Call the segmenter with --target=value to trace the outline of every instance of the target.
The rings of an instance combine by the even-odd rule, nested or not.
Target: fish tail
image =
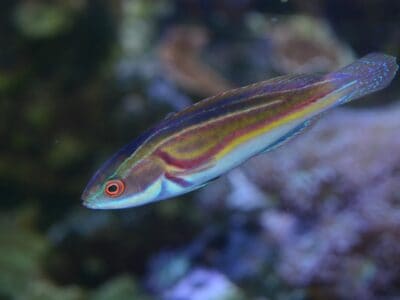
[[[367,94],[378,91],[388,86],[394,77],[398,69],[395,57],[380,53],[371,53],[354,62],[353,63],[326,75],[328,79],[333,81],[338,88],[349,86],[350,90],[339,102],[341,104],[361,97]]]

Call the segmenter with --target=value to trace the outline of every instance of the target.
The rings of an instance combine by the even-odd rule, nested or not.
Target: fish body
[[[256,155],[275,148],[303,130],[321,113],[336,106],[384,88],[391,82],[398,68],[395,58],[384,54],[370,54],[339,70],[324,75],[316,74],[301,74],[284,76],[225,92],[216,96],[205,99],[177,113],[170,115],[129,144],[124,147],[102,166],[89,183],[82,196],[85,205],[91,208],[108,209],[132,207],[177,196],[199,188]]]

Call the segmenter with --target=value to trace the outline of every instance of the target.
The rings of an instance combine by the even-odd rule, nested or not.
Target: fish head
[[[132,157],[128,156],[122,150],[108,161],[97,171],[88,184],[82,195],[83,204],[88,208],[99,209],[118,209],[132,207],[146,204],[158,200],[162,190],[164,174],[164,166],[161,161],[154,156],[149,156],[137,161],[132,162]]]

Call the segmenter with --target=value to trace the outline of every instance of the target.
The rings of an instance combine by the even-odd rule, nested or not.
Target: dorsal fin
[[[286,91],[300,89],[321,81],[325,79],[323,75],[317,74],[296,74],[294,75],[288,75],[282,76],[261,82],[249,85],[244,87],[231,90],[222,93],[205,99],[175,114],[174,117],[178,118],[187,114],[194,113],[198,111],[205,111],[211,108],[215,110],[224,106],[243,101],[255,97],[261,97],[268,94],[275,93],[282,93]]]
[[[169,114],[168,112],[164,118],[164,120],[166,120],[172,117],[177,113],[175,112],[169,112]]]

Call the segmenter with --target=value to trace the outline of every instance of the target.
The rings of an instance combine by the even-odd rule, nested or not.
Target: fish
[[[380,53],[371,53],[338,70],[325,74],[300,74],[286,75],[224,92],[198,102],[178,112],[171,114],[115,153],[92,177],[82,195],[83,205],[95,209],[119,209],[139,206],[157,201],[169,199],[201,188],[256,155],[268,152],[280,146],[309,127],[323,112],[387,87],[395,76],[398,69],[395,57]]]

